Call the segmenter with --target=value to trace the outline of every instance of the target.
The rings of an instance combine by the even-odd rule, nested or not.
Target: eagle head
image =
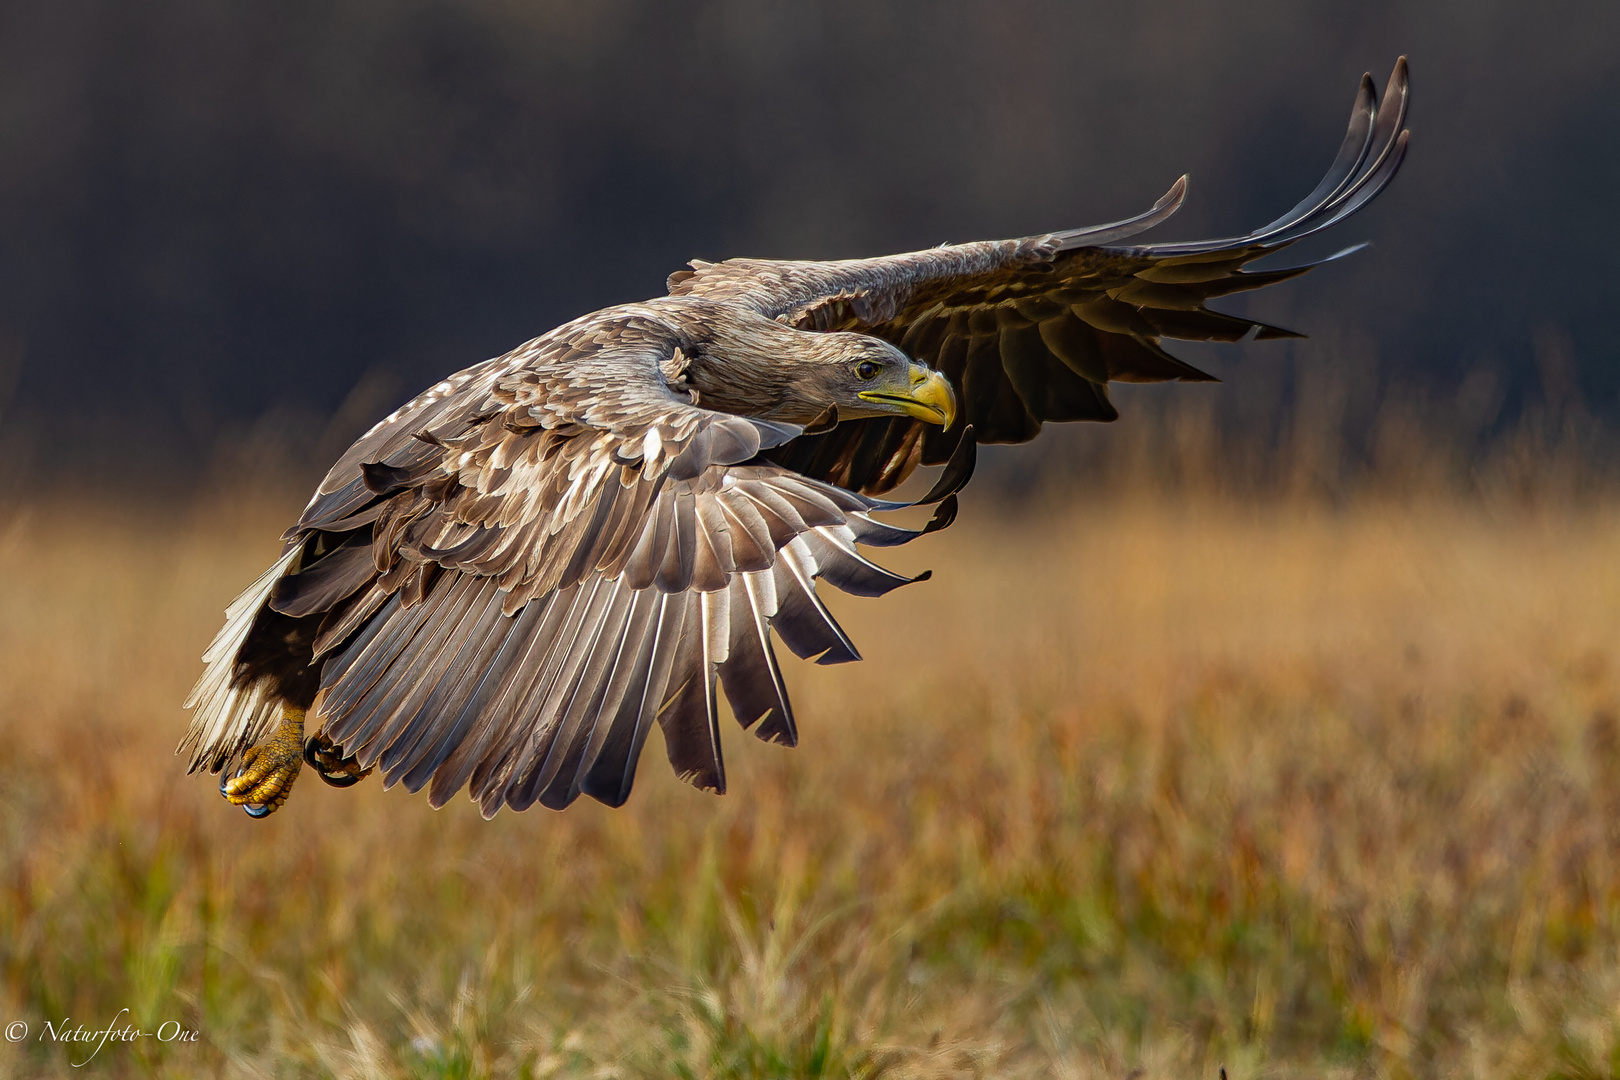
[[[849,417],[903,415],[949,428],[956,411],[955,397],[949,382],[941,373],[912,358],[887,341],[858,334],[822,335],[850,339],[839,343],[839,359],[824,366],[826,390],[841,415]]]
[[[711,319],[705,339],[682,345],[690,357],[682,377],[705,408],[805,425],[827,415],[833,407],[842,418],[905,416],[948,427],[956,415],[955,394],[943,374],[912,358],[887,341],[860,333],[807,331],[771,320],[729,311],[725,319]]]

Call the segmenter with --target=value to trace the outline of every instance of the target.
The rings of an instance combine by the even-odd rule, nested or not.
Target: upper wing
[[[822,434],[799,438],[771,452],[772,458],[802,473],[874,495],[895,487],[919,464],[936,464],[948,458],[970,424],[981,442],[1022,442],[1035,436],[1044,421],[1115,419],[1105,385],[1110,381],[1208,380],[1212,377],[1165,352],[1160,339],[1232,341],[1300,335],[1264,323],[1209,310],[1208,300],[1292,278],[1321,263],[1272,270],[1246,271],[1244,266],[1341,221],[1374,198],[1397,172],[1406,151],[1407,66],[1403,56],[1396,64],[1380,104],[1369,76],[1364,75],[1338,155],[1317,188],[1287,213],[1249,235],[1199,242],[1117,247],[1117,242],[1166,220],[1182,203],[1185,177],[1145,214],[1111,224],[1014,240],[970,243],[881,258],[824,263],[730,260],[671,275],[670,292],[741,301],[805,329],[857,331],[882,337],[944,372],[956,386],[962,405],[957,428],[943,431],[904,417],[848,421]]]
[[[251,590],[209,654],[215,660],[196,690],[192,767],[223,768],[263,734],[267,710],[253,688],[278,674],[262,665],[292,647],[316,681],[310,720],[347,751],[413,791],[430,782],[435,806],[468,784],[487,815],[502,806],[565,805],[583,792],[615,805],[626,799],[642,744],[656,719],[677,772],[702,787],[725,788],[715,708],[718,682],[739,720],[765,739],[793,743],[797,733],[771,645],[772,631],[796,653],[833,664],[858,656],[814,591],[818,577],[860,595],[881,593],[910,581],[867,562],[854,544],[900,544],[920,533],[877,522],[869,513],[899,506],[844,492],[759,459],[760,451],[797,435],[801,428],[702,410],[684,402],[665,378],[680,356],[669,330],[632,314],[582,319],[510,355],[456,377],[364,437],[329,476],[293,530],[284,560]],[[948,523],[972,459],[965,451],[929,501],[944,501],[930,528]]]

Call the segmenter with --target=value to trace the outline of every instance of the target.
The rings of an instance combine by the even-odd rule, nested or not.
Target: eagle
[[[196,711],[177,753],[189,755],[189,771],[220,773],[222,796],[260,818],[283,805],[303,765],[339,787],[377,771],[440,807],[464,787],[486,816],[536,803],[561,810],[583,794],[616,807],[627,800],[643,745],[656,723],[673,770],[700,789],[725,792],[718,696],[744,728],[767,741],[795,746],[798,727],[773,643],[823,665],[860,657],[817,593],[818,583],[866,597],[917,581],[874,564],[862,549],[899,545],[951,524],[979,443],[1024,443],[1049,422],[1115,420],[1108,383],[1212,380],[1162,347],[1162,339],[1233,342],[1301,335],[1206,306],[1212,299],[1281,282],[1358,248],[1307,265],[1248,269],[1249,265],[1343,220],[1373,200],[1400,168],[1407,146],[1408,66],[1399,59],[1381,97],[1363,75],[1343,142],[1321,183],[1286,214],[1247,235],[1206,241],[1128,245],[1122,242],[1167,220],[1184,201],[1185,175],[1145,213],[1104,225],[848,261],[696,260],[668,278],[668,295],[585,314],[502,355],[451,375],[381,420],[339,457],[285,537],[281,556],[230,605],[186,706]],[[885,498],[922,466],[944,466],[920,500]],[[884,514],[918,505],[934,509],[921,528],[902,527]]]

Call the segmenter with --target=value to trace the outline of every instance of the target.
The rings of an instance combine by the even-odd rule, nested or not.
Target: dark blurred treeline
[[[1138,414],[1163,443],[1189,423],[1226,454],[1222,469],[1298,478],[1302,453],[1337,477],[1400,466],[1384,447],[1401,424],[1446,450],[1460,475],[1540,431],[1566,452],[1606,461],[1620,407],[1620,346],[1610,331],[1620,290],[1620,3],[1580,2],[1301,3],[1296,0],[1160,0],[1130,4],[1007,2],[842,3],[462,0],[59,0],[0,5],[0,443],[12,480],[181,488],[211,468],[314,470],[378,414],[441,374],[495,354],[583,311],[660,292],[665,275],[692,256],[854,256],[1108,220],[1144,207],[1184,170],[1194,178],[1189,207],[1156,235],[1170,240],[1241,231],[1274,217],[1312,186],[1336,146],[1361,71],[1381,81],[1400,52],[1413,61],[1412,154],[1390,192],[1307,254],[1370,238],[1371,251],[1231,306],[1310,332],[1310,341],[1181,350],[1228,379],[1223,385],[1150,388],[1123,395],[1126,417],[1110,431],[1053,439],[1054,455],[1091,457]],[[1001,457],[1003,471],[1033,470],[1035,457]]]

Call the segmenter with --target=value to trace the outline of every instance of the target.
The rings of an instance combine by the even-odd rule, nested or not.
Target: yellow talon
[[[286,707],[281,722],[269,739],[244,751],[241,769],[220,784],[221,794],[232,804],[242,806],[253,817],[265,817],[284,804],[304,762],[303,710]]]

